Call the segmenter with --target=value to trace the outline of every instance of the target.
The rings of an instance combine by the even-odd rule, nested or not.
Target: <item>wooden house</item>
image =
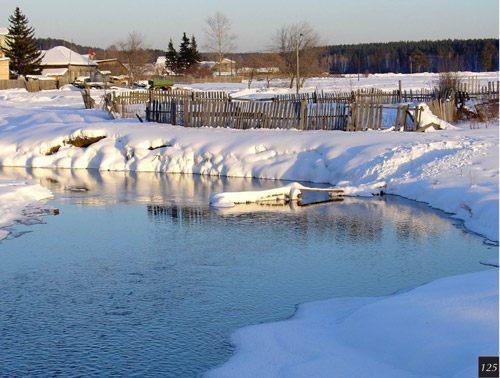
[[[0,80],[9,80],[9,63],[10,59],[8,58],[0,57]]]
[[[97,64],[98,70],[104,73],[104,72],[110,75],[115,76],[127,75],[128,73],[127,68],[117,59],[104,59],[102,60],[95,60],[93,61]]]
[[[5,48],[7,47],[6,40],[8,33],[8,29],[4,27],[0,27],[0,58],[4,57],[5,55],[2,50],[1,47]]]
[[[225,76],[231,75],[235,75],[236,73],[236,62],[233,60],[226,58],[225,58],[221,61],[220,68],[221,74]],[[219,73],[219,63],[215,62],[214,66],[212,67],[213,71],[217,74]]]
[[[49,50],[45,51],[44,50],[41,64],[43,68],[42,74],[46,75],[57,76],[61,79],[71,83],[79,76],[88,76],[92,79],[97,74],[97,62],[83,56],[78,53],[63,46],[57,46]]]

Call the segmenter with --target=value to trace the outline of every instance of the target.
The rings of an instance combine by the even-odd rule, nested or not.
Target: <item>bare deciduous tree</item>
[[[243,65],[243,71],[246,76],[247,76],[248,80],[248,89],[250,89],[251,88],[251,84],[253,80],[257,75],[260,67],[261,67],[261,58],[259,54],[251,54],[244,60]]]
[[[270,84],[271,80],[275,78],[279,75],[281,60],[280,56],[276,53],[268,53],[263,55],[261,61],[261,72],[265,78],[267,83],[267,88],[270,88]]]
[[[297,50],[299,51],[300,75],[303,79],[318,71],[319,68],[318,59],[315,59],[318,52],[314,47],[318,46],[320,41],[319,34],[306,22],[283,26],[276,31],[273,37],[273,47],[280,55],[282,59],[282,70],[286,75],[290,77],[290,88],[292,88],[297,71]]]
[[[217,11],[215,15],[206,19],[207,28],[205,29],[205,33],[207,41],[205,45],[207,50],[215,54],[219,69],[219,76],[221,75],[222,63],[224,56],[235,48],[234,43],[236,35],[232,34],[230,21],[225,15]]]
[[[147,64],[151,61],[149,51],[145,45],[144,38],[137,32],[134,31],[130,33],[125,41],[121,41],[117,43],[119,48],[120,58],[123,63],[127,68],[128,72],[128,77],[129,87],[132,87],[134,83],[142,78],[147,69]]]

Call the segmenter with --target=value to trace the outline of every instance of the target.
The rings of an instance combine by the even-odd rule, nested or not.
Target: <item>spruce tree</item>
[[[197,44],[194,35],[192,35],[191,42],[190,53],[189,60],[189,64],[190,66],[198,64],[201,60],[201,55],[197,49]]]
[[[178,69],[178,56],[177,52],[174,47],[171,38],[168,45],[168,49],[166,53],[166,59],[165,66],[170,70],[175,73],[177,73]]]
[[[190,55],[190,41],[187,37],[185,32],[184,31],[181,43],[179,48],[178,61],[178,70],[183,71],[189,68],[190,62],[189,63]]]
[[[13,15],[9,17],[10,26],[8,28],[8,34],[6,38],[6,47],[2,49],[6,57],[10,59],[10,69],[18,75],[39,74],[41,70],[40,64],[42,59],[41,52],[35,43],[34,34],[34,29],[28,26],[28,19],[23,15],[17,6]]]

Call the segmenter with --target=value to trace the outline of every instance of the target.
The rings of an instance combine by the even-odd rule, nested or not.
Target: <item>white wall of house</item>
[[[0,58],[0,80],[8,80],[9,78],[9,61],[11,61],[7,58]]]

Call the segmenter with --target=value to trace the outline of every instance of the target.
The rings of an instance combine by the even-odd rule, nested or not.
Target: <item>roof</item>
[[[4,27],[0,27],[0,34],[8,34],[8,28]]]
[[[111,59],[107,59],[93,60],[99,64],[99,63],[114,62],[119,60],[116,58],[109,58]]]
[[[41,65],[74,65],[95,66],[98,64],[96,62],[86,58],[78,53],[67,48],[63,46],[57,46],[49,50],[44,51],[44,54],[42,60]]]
[[[55,80],[55,78],[46,76],[44,75],[26,75],[27,79],[28,78],[39,80]]]
[[[61,76],[65,74],[68,70],[68,68],[49,68],[47,69],[43,69],[42,71],[42,75],[51,76]]]

